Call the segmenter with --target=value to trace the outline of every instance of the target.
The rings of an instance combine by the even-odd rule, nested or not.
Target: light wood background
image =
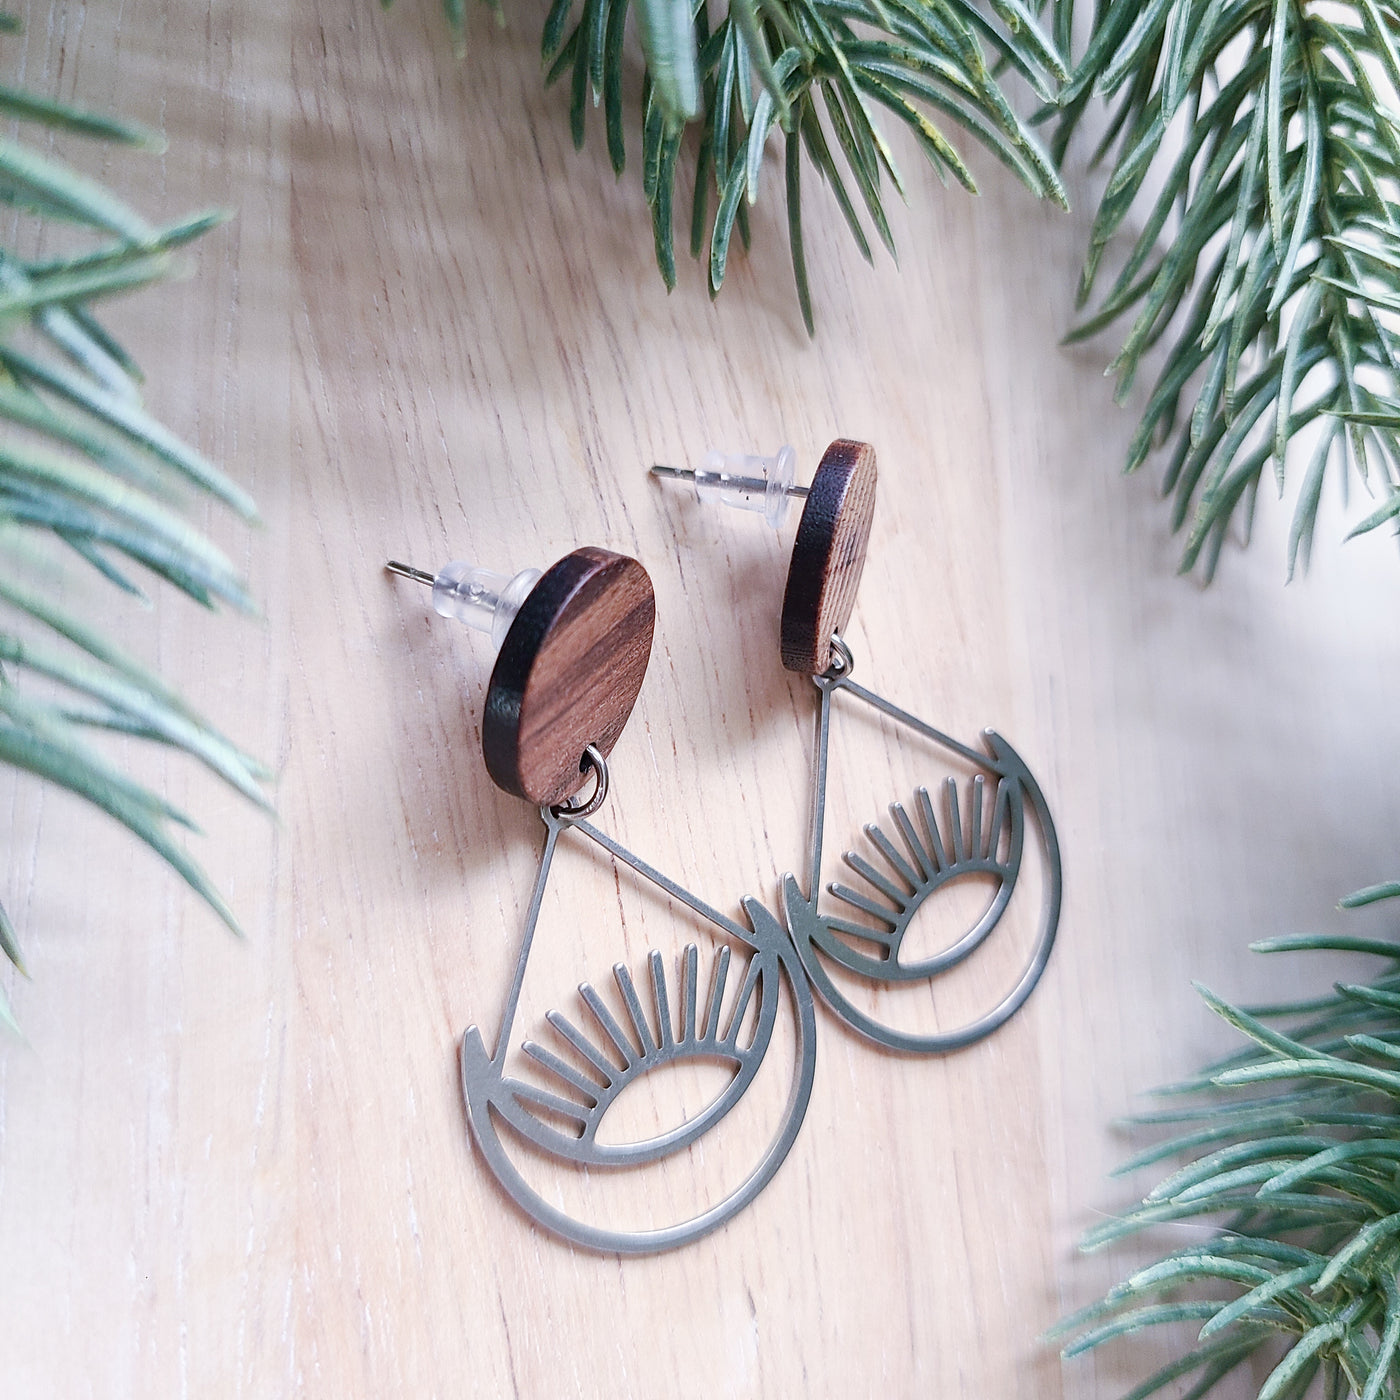
[[[1040,1332],[1124,1272],[1129,1258],[1080,1258],[1076,1236],[1132,1192],[1105,1175],[1125,1150],[1108,1125],[1149,1085],[1184,1073],[1226,1042],[1189,980],[1247,999],[1305,986],[1305,968],[1248,954],[1251,937],[1344,923],[1332,905],[1348,889],[1398,873],[1396,558],[1382,537],[1338,547],[1345,511],[1329,489],[1312,576],[1283,587],[1282,508],[1266,500],[1251,550],[1230,550],[1212,590],[1174,577],[1176,550],[1150,478],[1118,475],[1133,416],[1112,406],[1103,347],[1059,350],[1092,197],[1076,172],[1074,215],[1039,206],[984,160],[982,200],[944,192],[905,146],[910,207],[895,218],[902,264],[863,265],[815,184],[807,224],[820,337],[807,342],[791,295],[776,167],[718,305],[688,260],[669,298],[651,267],[651,235],[635,169],[614,181],[595,120],[581,156],[569,149],[565,93],[540,91],[536,4],[514,4],[505,31],[474,13],[472,58],[453,63],[434,3],[133,0],[121,6],[31,5],[27,37],[4,40],[4,75],[160,126],[171,145],[161,158],[66,147],[161,218],[226,204],[238,218],[199,247],[194,279],[126,302],[116,319],[150,372],[150,403],[257,495],[266,522],[252,534],[215,515],[209,525],[244,560],[266,620],[207,619],[178,597],[120,612],[123,635],[279,774],[274,824],[181,763],[131,750],[130,762],[203,819],[196,847],[245,922],[233,940],[157,861],[76,802],[0,774],[1,881],[34,975],[11,990],[27,1041],[0,1043],[0,1390],[12,1396],[1115,1395],[1161,1356],[1150,1342],[1063,1367]],[[478,753],[487,641],[433,617],[424,593],[381,572],[385,558],[541,566],[585,541],[637,554],[653,573],[660,611],[654,662],[617,755],[606,826],[728,911],[799,863],[806,822],[811,687],[778,668],[776,613],[788,545],[754,517],[712,515],[646,479],[650,461],[693,462],[708,446],[795,446],[806,465],[839,433],[878,446],[882,495],[852,636],[862,679],[959,736],[997,726],[1036,768],[1059,821],[1067,888],[1060,942],[1042,988],[1012,1025],[977,1049],[936,1063],[890,1059],[821,1017],[817,1084],[802,1137],[770,1190],[720,1234],[667,1257],[618,1263],[554,1244],[504,1201],[469,1145],[457,1083],[456,1044],[474,1020],[493,1038],[538,844],[537,819],[489,784]],[[546,998],[691,935],[659,903],[575,849],[552,885],[530,974]],[[908,755],[879,725],[843,730],[831,843],[909,791]],[[646,1215],[694,1186],[676,1181],[624,1201]],[[108,591],[75,576],[68,603],[122,610]],[[931,1011],[954,1016],[986,978]]]

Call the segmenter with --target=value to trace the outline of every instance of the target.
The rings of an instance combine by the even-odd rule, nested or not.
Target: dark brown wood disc
[[[616,744],[635,704],[649,660],[655,621],[654,593],[647,571],[635,559],[587,546],[564,557],[544,573],[526,599],[504,639],[488,687],[483,728],[483,746],[488,773],[500,788],[540,806],[561,803],[585,784],[581,763],[585,748],[592,743],[606,756]]]
[[[869,444],[839,438],[828,447],[815,473],[797,531],[787,579],[781,621],[781,654],[784,667],[809,676],[824,673],[831,664],[831,636],[844,629],[851,616],[868,546],[876,497],[877,473],[875,451]]]

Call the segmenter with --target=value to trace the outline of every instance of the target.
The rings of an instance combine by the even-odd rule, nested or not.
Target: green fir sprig
[[[1120,1175],[1173,1161],[1180,1164],[1132,1210],[1091,1230],[1083,1247],[1095,1250],[1163,1224],[1199,1223],[1188,1244],[1132,1275],[1101,1300],[1059,1324],[1067,1358],[1153,1327],[1186,1324],[1199,1331],[1195,1343],[1129,1393],[1127,1400],[1143,1400],[1187,1379],[1186,1396],[1201,1397],[1237,1368],[1267,1357],[1259,1400],[1299,1400],[1318,1382],[1323,1396],[1383,1400],[1400,1396],[1400,941],[1314,935],[1255,944],[1258,952],[1345,951],[1383,959],[1382,974],[1365,983],[1341,983],[1323,996],[1284,1005],[1238,1009],[1202,989],[1207,1005],[1249,1040],[1250,1047],[1208,1068],[1195,1080],[1163,1090],[1167,1107],[1131,1120],[1138,1129],[1169,1128],[1173,1134],[1122,1165]],[[1400,884],[1362,891],[1343,902],[1349,907],[1400,896]]]
[[[253,608],[236,568],[181,511],[191,494],[212,497],[248,520],[256,515],[250,497],[142,407],[139,369],[94,315],[98,301],[171,276],[177,250],[220,220],[206,214],[162,230],[153,226],[102,186],[16,137],[0,138],[0,200],[21,214],[89,236],[86,250],[50,259],[23,258],[12,244],[0,247],[0,761],[72,791],[120,821],[168,862],[232,928],[235,916],[172,831],[195,828],[189,818],[121,770],[90,741],[104,730],[173,747],[196,758],[255,803],[266,806],[267,769],[224,738],[163,681],[108,640],[103,620],[82,621],[58,603],[67,559],[96,571],[122,593],[142,600],[141,573],[163,579],[206,607]],[[135,126],[0,87],[0,115],[143,148],[160,147],[160,138]],[[0,949],[24,971],[14,925],[0,906]],[[0,1017],[13,1024],[8,1002],[0,991]]]
[[[668,287],[674,286],[678,172],[692,160],[689,251],[706,263],[712,295],[723,283],[735,227],[745,244],[773,129],[781,130],[789,242],[799,303],[809,332],[814,318],[802,236],[804,170],[825,181],[862,255],[872,258],[870,231],[894,254],[885,195],[904,188],[878,120],[882,113],[906,123],[942,178],[976,188],[948,127],[990,148],[1034,193],[1066,203],[1058,167],[1096,96],[1112,108],[1092,161],[1110,166],[1079,285],[1079,304],[1098,303],[1068,338],[1083,339],[1122,319],[1130,326],[1111,367],[1123,397],[1148,365],[1156,380],[1125,465],[1132,471],[1162,446],[1174,527],[1187,532],[1182,567],[1212,577],[1233,521],[1247,539],[1265,473],[1282,493],[1289,472],[1297,477],[1287,568],[1307,563],[1326,479],[1354,480],[1371,499],[1350,533],[1366,533],[1400,516],[1400,388],[1396,384],[1395,313],[1400,310],[1400,243],[1396,183],[1400,143],[1400,10],[1393,0],[1103,0],[1079,27],[1075,0],[1054,0],[1048,38],[1020,0],[738,0],[713,14],[707,0],[636,0],[646,68],[640,114],[643,184],[652,212],[656,259]],[[629,0],[553,0],[541,40],[547,82],[569,79],[572,139],[583,144],[589,99],[602,105],[608,154],[620,174],[627,159],[621,61]],[[1001,84],[1010,73],[1041,105],[1036,120],[1051,122],[1053,159],[1047,158]],[[464,47],[465,0],[444,0],[453,33]],[[1064,72],[1077,27],[1089,31],[1072,76]],[[1119,239],[1131,245],[1119,260],[1110,250]]]
[[[1301,471],[1288,546],[1288,571],[1308,558],[1325,480],[1330,473],[1354,476],[1373,503],[1352,534],[1374,529],[1400,514],[1395,313],[1400,310],[1400,119],[1395,106],[1400,83],[1400,7],[1384,0],[1099,0],[1087,49],[1064,91],[1052,149],[1060,159],[1094,92],[1108,98],[1112,117],[1093,157],[1111,169],[1090,236],[1078,300],[1098,305],[1069,338],[1088,337],[1120,319],[1131,323],[1112,368],[1125,396],[1153,346],[1163,346],[1154,386],[1127,458],[1129,471],[1143,463],[1156,443],[1168,448],[1165,488],[1173,497],[1173,525],[1187,530],[1183,567],[1212,575],[1232,519],[1248,532],[1263,474],[1283,493],[1286,467]],[[1106,291],[1097,295],[1107,249],[1132,225],[1131,247]],[[1056,29],[1063,39],[1072,29],[1075,0],[1057,0]]]
[[[996,0],[985,6],[969,0],[737,0],[722,9],[684,0],[638,0],[639,30],[646,62],[640,114],[642,181],[652,215],[656,259],[668,289],[676,283],[675,234],[682,167],[690,168],[688,224],[690,254],[705,263],[712,295],[723,284],[734,232],[749,243],[748,209],[758,201],[769,140],[779,132],[790,252],[799,304],[809,333],[814,323],[802,228],[804,171],[826,183],[863,258],[873,258],[871,233],[893,256],[896,252],[885,203],[889,189],[903,195],[905,186],[882,126],[882,116],[905,124],[941,179],[975,192],[977,185],[950,131],[983,144],[1036,194],[1067,204],[1059,176],[1029,123],[1015,110],[1001,79],[1013,73],[1039,103],[1050,103],[1067,70],[1024,0]],[[618,175],[626,168],[627,142],[623,104],[623,52],[628,0],[555,0],[545,19],[541,44],[547,84],[567,78],[570,88],[569,120],[575,146],[584,144],[589,103],[601,104],[608,154]],[[449,19],[460,36],[463,13],[459,0],[447,0]],[[694,118],[696,130],[687,156],[686,124]]]

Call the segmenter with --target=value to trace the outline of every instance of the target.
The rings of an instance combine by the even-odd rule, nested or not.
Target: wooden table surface
[[[596,118],[583,154],[569,149],[565,92],[540,90],[536,6],[513,6],[503,31],[475,12],[471,58],[453,62],[435,3],[134,0],[121,6],[31,5],[27,37],[4,41],[4,75],[157,125],[170,139],[161,158],[65,146],[155,217],[226,204],[238,217],[199,246],[193,279],[124,302],[117,323],[148,369],[150,404],[255,494],[265,524],[208,523],[245,564],[266,619],[208,618],[172,595],[147,614],[75,575],[66,600],[118,613],[121,635],[278,772],[274,823],[173,758],[123,751],[205,826],[193,845],[245,922],[234,940],[158,861],[76,801],[0,774],[4,889],[34,976],[12,988],[26,1040],[0,1043],[0,1322],[7,1396],[1116,1395],[1161,1356],[1153,1342],[1064,1366],[1039,1334],[1126,1270],[1128,1259],[1079,1257],[1077,1235],[1132,1192],[1105,1175],[1125,1149],[1109,1125],[1149,1085],[1185,1073],[1229,1039],[1195,999],[1191,978],[1243,999],[1303,987],[1303,965],[1250,956],[1251,937],[1343,923],[1335,898],[1398,871],[1396,558],[1381,536],[1338,547],[1345,510],[1329,490],[1311,577],[1283,587],[1284,508],[1266,499],[1252,548],[1229,551],[1212,589],[1182,579],[1152,479],[1118,471],[1134,418],[1112,405],[1105,346],[1060,350],[1092,196],[1073,171],[1074,214],[1040,206],[982,159],[983,199],[944,191],[904,146],[910,203],[894,217],[902,264],[862,264],[824,190],[811,189],[807,232],[820,335],[809,343],[794,305],[776,165],[717,305],[688,260],[670,297],[655,274],[637,163],[615,182]],[[816,1086],[802,1135],[767,1193],[719,1233],[667,1256],[619,1262],[554,1243],[504,1200],[468,1139],[455,1062],[465,1026],[494,1037],[539,846],[537,816],[490,784],[479,755],[488,640],[432,616],[425,592],[382,572],[386,557],[521,569],[593,542],[643,559],[659,599],[657,640],[638,708],[616,752],[604,826],[729,913],[802,862],[814,690],[777,664],[777,607],[791,536],[648,481],[649,462],[694,463],[708,447],[796,447],[805,473],[838,434],[876,444],[882,491],[851,637],[862,679],[958,737],[995,725],[1031,763],[1054,806],[1066,891],[1059,943],[1041,989],[1001,1034],[936,1062],[880,1054],[821,1012]],[[705,933],[575,843],[560,854],[522,1001],[522,1027],[574,986]],[[921,781],[913,747],[880,725],[848,719],[833,741],[832,846]],[[752,1124],[732,1144],[699,1148],[668,1176],[599,1205],[649,1220],[745,1164]],[[1010,977],[1016,933],[916,1013],[946,1025]]]

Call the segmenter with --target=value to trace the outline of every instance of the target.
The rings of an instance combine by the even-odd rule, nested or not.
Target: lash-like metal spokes
[[[461,1069],[468,1119],[477,1144],[506,1192],[536,1221],[571,1242],[602,1251],[629,1254],[659,1252],[694,1240],[723,1224],[758,1195],[791,1149],[809,1101],[815,1068],[815,1018],[811,992],[778,920],[753,899],[742,902],[751,930],[729,920],[584,821],[568,821],[542,809],[547,833],[512,989],[509,993],[495,1055],[488,1055],[479,1028],[470,1026],[462,1040]],[[648,959],[650,1016],[626,966],[614,967],[618,998],[615,1009],[589,984],[580,985],[580,997],[596,1030],[591,1035],[557,1010],[546,1014],[554,1046],[528,1040],[521,1047],[550,1080],[550,1089],[504,1074],[504,1062],[539,909],[559,832],[570,825],[713,923],[749,952],[741,962],[727,944],[718,945],[705,994],[701,1000],[699,950],[692,943],[682,952],[675,1017],[663,959],[654,951]],[[640,1167],[684,1150],[717,1125],[747,1092],[769,1047],[785,983],[797,1022],[793,1079],[779,1129],[757,1165],[732,1193],[693,1219],[651,1230],[616,1230],[577,1220],[544,1198],[525,1179],[506,1148],[501,1127],[554,1160],[587,1169]],[[731,1070],[731,1078],[705,1108],[667,1131],[628,1143],[599,1142],[598,1130],[607,1113],[625,1089],[655,1069],[689,1060],[717,1063]],[[737,993],[726,1006],[726,988],[739,978],[735,963],[743,967]]]
[[[991,818],[983,828],[986,778],[978,773],[972,780],[965,822],[956,781],[950,777],[944,785],[945,817],[941,827],[928,788],[917,789],[915,803],[919,827],[902,804],[892,804],[889,812],[903,849],[878,824],[867,824],[865,834],[888,870],[881,870],[856,851],[847,851],[843,858],[868,888],[861,890],[835,881],[827,886],[829,893],[855,911],[875,920],[878,926],[833,916],[822,917],[812,941],[828,956],[855,974],[880,982],[918,981],[948,970],[969,956],[992,932],[1006,910],[1020,872],[1025,827],[1024,796],[1019,780],[994,778]],[[991,878],[995,888],[987,907],[970,929],[948,947],[921,959],[906,961],[900,956],[905,935],[923,903],[957,879],[978,876]],[[879,948],[876,954],[866,954],[851,945],[851,938]]]
[[[807,896],[792,874],[783,877],[783,901],[790,935],[813,986],[837,1015],[864,1036],[890,1049],[914,1053],[943,1053],[967,1046],[994,1032],[1019,1009],[1036,985],[1048,961],[1057,929],[1061,902],[1061,869],[1057,835],[1044,796],[1023,760],[999,733],[984,731],[990,753],[982,753],[956,741],[851,680],[848,673],[813,678],[821,691],[811,845],[808,854]],[[945,783],[945,818],[940,824],[928,789],[918,789],[915,802],[918,824],[901,803],[890,806],[898,842],[877,824],[864,829],[886,870],[854,851],[844,857],[867,889],[833,882],[829,892],[850,910],[866,915],[873,924],[818,912],[832,694],[842,690],[983,770],[973,776],[966,813],[962,809],[955,780]],[[929,980],[963,961],[991,935],[1005,913],[1023,867],[1028,807],[1033,818],[1043,867],[1043,898],[1040,925],[1033,951],[1012,989],[988,1012],[955,1031],[923,1034],[890,1028],[853,1004],[836,984],[825,959],[876,984]],[[906,962],[899,956],[905,935],[916,914],[930,899],[957,879],[977,874],[995,881],[991,901],[972,927],[949,946],[928,957]]]
[[[701,1024],[697,1019],[698,948],[691,943],[682,954],[682,1027],[673,1028],[663,959],[658,951],[650,953],[651,1005],[649,1017],[628,969],[622,963],[613,967],[621,1002],[618,1015],[589,983],[580,984],[580,997],[602,1034],[593,1039],[559,1011],[545,1013],[560,1048],[572,1047],[588,1069],[560,1056],[555,1048],[527,1039],[521,1047],[556,1087],[550,1090],[517,1078],[501,1078],[491,1104],[521,1136],[556,1158],[588,1166],[635,1166],[658,1160],[695,1142],[734,1106],[748,1088],[766,1052],[777,1017],[780,991],[778,950],[772,945],[751,955],[733,1008],[723,1006],[732,957],[729,945],[717,949]],[[718,1064],[731,1072],[727,1084],[704,1109],[670,1130],[639,1140],[620,1143],[600,1142],[597,1135],[604,1116],[624,1090],[655,1069],[689,1060]],[[572,1125],[566,1130],[555,1125],[558,1120]],[[749,1016],[756,995],[757,1016]]]

